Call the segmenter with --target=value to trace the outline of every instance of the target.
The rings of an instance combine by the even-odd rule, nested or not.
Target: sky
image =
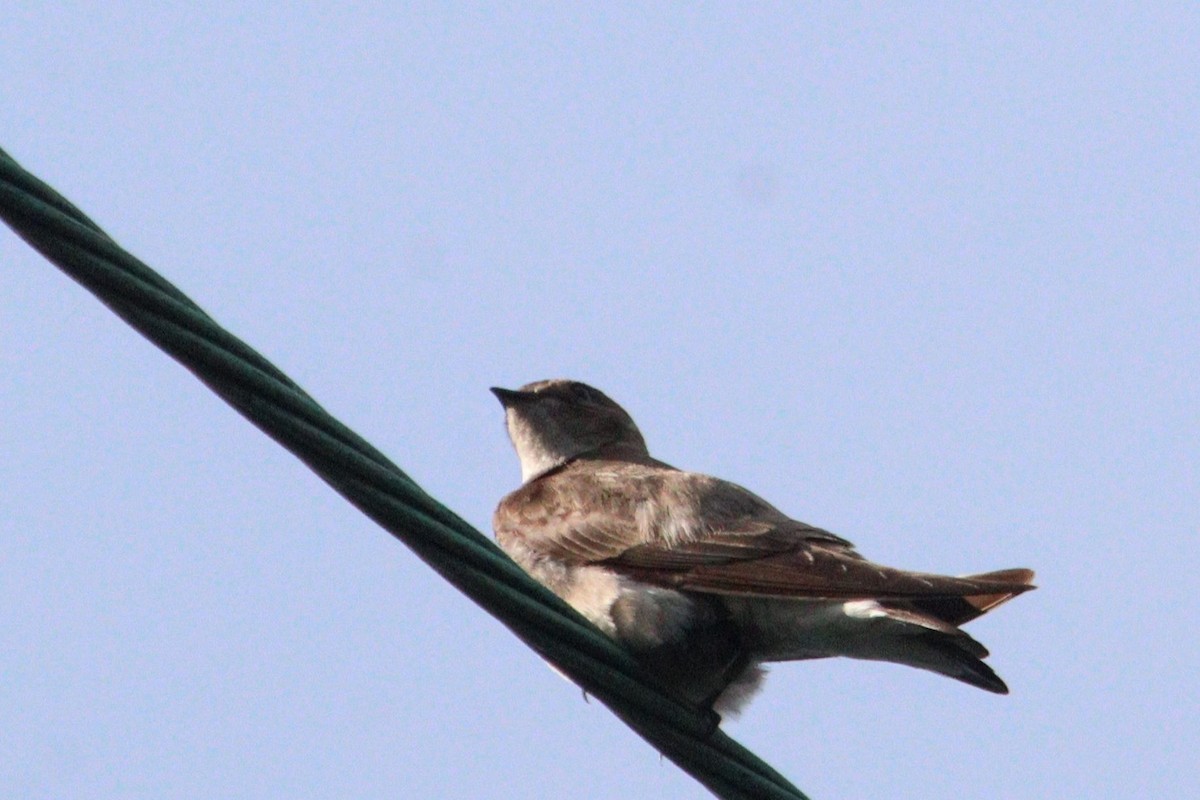
[[[868,558],[900,567],[956,574],[1023,566],[1037,569],[1040,588],[970,625],[1013,692],[1003,698],[915,669],[841,659],[775,666],[759,699],[725,729],[817,800],[1173,796],[1200,794],[1200,646],[1194,633],[1200,554],[1200,13],[1193,4],[537,4],[14,3],[0,32],[0,145],[391,457],[431,493],[486,533],[495,504],[520,478],[490,387],[572,376],[602,388],[632,413],[659,459],[744,484],[793,516],[850,538]],[[521,642],[5,229],[0,249],[0,781],[7,797],[138,798],[705,798],[708,792],[541,662]]]

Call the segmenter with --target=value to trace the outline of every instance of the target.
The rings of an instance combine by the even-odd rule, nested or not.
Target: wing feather
[[[980,598],[976,605],[993,605],[1030,588],[1032,573],[1018,569],[961,578],[897,570],[866,561],[843,538],[792,519],[743,487],[704,475],[683,472],[659,463],[580,461],[527,484],[501,501],[493,523],[502,548],[518,543],[525,550],[569,564],[601,564],[650,584],[696,592],[746,596],[901,599],[948,597]]]

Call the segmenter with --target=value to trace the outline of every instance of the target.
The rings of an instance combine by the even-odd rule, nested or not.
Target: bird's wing
[[[669,569],[763,557],[793,549],[796,539],[805,537],[850,548],[850,543],[828,532],[794,522],[748,490],[708,476],[680,471],[657,462],[581,461],[530,482],[502,500],[492,522],[502,547],[517,543],[541,555],[570,564],[591,564],[626,557],[630,565]],[[786,537],[777,535],[781,522],[794,526]]]
[[[847,541],[828,532],[791,519],[748,490],[728,482],[659,465],[624,462],[583,462],[528,484],[502,500],[494,521],[498,540],[507,549],[515,545],[535,554],[570,564],[602,564],[638,580],[655,585],[703,593],[749,596],[898,599],[979,596],[992,605],[1030,588],[1031,572],[1023,570],[961,578],[911,572],[880,566],[862,558]]]
[[[818,544],[799,544],[789,551],[763,557],[697,565],[689,568],[664,568],[647,552],[637,553],[632,561],[623,556],[607,561],[614,569],[644,582],[689,591],[717,594],[768,597],[861,599],[918,601],[924,598],[962,598],[965,602],[962,608],[938,616],[954,616],[965,621],[1032,587],[1033,572],[1026,570],[1008,570],[1001,580],[987,576],[953,577],[895,569],[870,562],[851,552]],[[678,562],[676,557],[668,557],[668,563]]]

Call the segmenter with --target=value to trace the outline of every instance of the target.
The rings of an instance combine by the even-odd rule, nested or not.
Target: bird
[[[517,564],[627,650],[671,693],[696,706],[724,716],[739,714],[761,687],[768,664],[839,656],[901,664],[937,673],[996,694],[1008,694],[1006,683],[983,661],[989,651],[959,627],[1033,587],[1033,570],[1019,568],[955,577],[902,570],[870,562],[843,537],[794,519],[742,486],[709,475],[681,470],[652,457],[632,416],[600,390],[573,379],[536,380],[517,389],[491,388],[504,409],[507,432],[521,464],[522,485],[499,501],[492,521],[497,543]]]

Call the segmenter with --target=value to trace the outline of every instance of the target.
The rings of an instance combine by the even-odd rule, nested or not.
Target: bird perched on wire
[[[682,471],[651,457],[631,415],[599,390],[572,380],[545,380],[514,390],[492,388],[505,409],[507,430],[521,463],[523,486],[502,499],[493,517],[497,543],[526,571],[629,650],[669,688],[688,701],[726,715],[740,710],[762,684],[764,663],[841,656],[898,663],[939,673],[991,692],[1008,693],[1006,684],[982,661],[988,650],[958,627],[1032,587],[1030,569],[1011,569],[957,578],[895,569],[865,560],[846,539],[791,518],[741,486],[706,475]]]

